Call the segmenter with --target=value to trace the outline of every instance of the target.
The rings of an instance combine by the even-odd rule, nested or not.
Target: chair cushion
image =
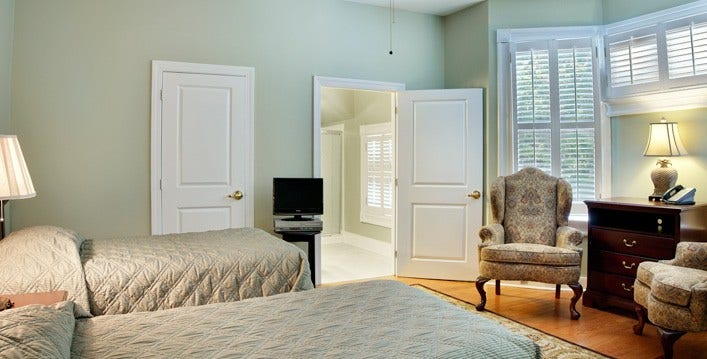
[[[684,306],[689,306],[692,298],[693,288],[700,286],[704,287],[707,282],[707,271],[696,269],[677,266],[654,262],[642,262],[639,266],[637,272],[637,280],[648,286],[653,297],[663,302],[675,305]]]
[[[534,264],[554,266],[570,266],[575,265],[579,266],[581,262],[581,255],[576,251],[570,249],[554,247],[540,244],[524,243],[508,243],[488,246],[481,249],[480,258],[483,261],[523,264]]]
[[[535,243],[549,245],[555,245],[555,234],[557,226],[557,178],[548,175],[536,168],[526,168],[514,174],[505,177],[505,207],[504,224],[506,243]]]

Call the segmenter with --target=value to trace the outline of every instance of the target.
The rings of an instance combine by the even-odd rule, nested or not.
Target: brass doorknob
[[[233,193],[228,195],[227,197],[237,200],[239,200],[243,198],[244,194],[239,190],[238,190],[234,192]]]
[[[481,192],[477,190],[476,190],[471,193],[467,194],[467,198],[468,197],[475,199],[479,199],[481,196]]]

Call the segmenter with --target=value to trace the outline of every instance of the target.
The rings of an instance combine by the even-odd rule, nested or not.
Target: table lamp
[[[4,205],[9,200],[35,197],[36,193],[23,156],[19,143],[15,135],[0,135],[0,238],[4,238],[5,232],[5,226]]]
[[[649,200],[654,201],[660,201],[664,193],[670,188],[675,186],[678,176],[677,169],[668,166],[672,165],[668,157],[687,155],[687,153],[679,135],[678,126],[676,122],[669,122],[663,117],[659,123],[650,123],[648,141],[644,152],[644,156],[660,157],[656,164],[660,165],[651,171],[651,179],[654,185],[654,189],[653,194],[649,196]]]

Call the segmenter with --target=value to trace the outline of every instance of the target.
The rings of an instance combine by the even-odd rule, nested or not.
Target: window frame
[[[393,201],[394,183],[395,140],[393,130],[393,126],[391,122],[383,122],[385,123],[367,124],[359,126],[360,144],[360,161],[361,165],[360,176],[361,189],[360,206],[360,222],[386,227],[391,229],[393,225],[393,209],[394,205]],[[389,179],[391,182],[391,208],[387,209],[368,206],[367,200],[368,196],[368,180],[369,174],[367,145],[368,141],[366,138],[369,135],[379,135],[377,134],[389,135],[391,142],[391,155],[390,162],[391,174]]]
[[[610,119],[606,115],[601,104],[601,78],[603,74],[604,65],[603,60],[602,32],[600,26],[582,26],[580,27],[559,27],[520,29],[499,29],[497,33],[497,77],[499,154],[498,152],[499,175],[508,175],[516,171],[515,144],[516,139],[513,103],[514,98],[513,57],[514,44],[541,41],[565,41],[569,39],[590,39],[594,54],[594,78],[593,87],[595,101],[594,105],[595,117],[595,177],[595,198],[611,197],[611,168]],[[583,201],[574,199],[571,216],[586,217],[587,209]],[[553,170],[559,169],[560,163],[553,160]],[[551,125],[559,127],[559,121],[553,121]],[[553,151],[553,156],[559,156],[559,151]],[[558,93],[551,93],[552,97]]]

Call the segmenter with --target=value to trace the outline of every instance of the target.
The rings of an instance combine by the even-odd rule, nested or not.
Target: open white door
[[[478,232],[482,222],[483,199],[479,198],[483,183],[483,89],[442,90],[404,91],[398,93],[398,153],[397,223],[396,240],[397,244],[396,273],[400,276],[454,280],[474,280],[478,275]]]

